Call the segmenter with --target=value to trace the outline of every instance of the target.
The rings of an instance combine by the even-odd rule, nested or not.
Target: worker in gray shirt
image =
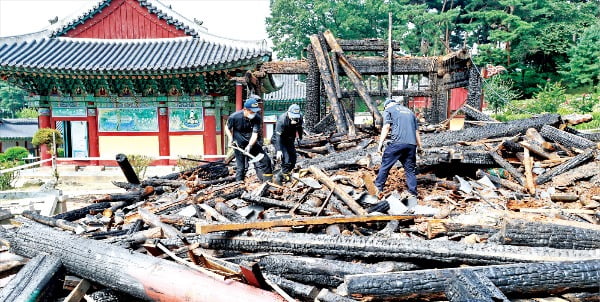
[[[414,113],[406,107],[392,99],[389,99],[384,102],[384,125],[379,139],[378,150],[379,153],[383,152],[381,165],[377,177],[375,181],[375,185],[378,190],[378,197],[383,190],[391,168],[399,160],[404,168],[405,172],[408,191],[413,197],[417,198],[416,163],[416,158],[417,148],[421,148],[421,142],[418,130],[418,122]],[[391,141],[384,150],[384,141],[391,131]]]

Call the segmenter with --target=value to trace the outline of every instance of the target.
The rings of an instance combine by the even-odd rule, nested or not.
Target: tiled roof
[[[157,0],[138,0],[141,6],[147,8],[150,13],[154,14],[168,23],[183,31],[188,35],[196,37],[201,37],[208,33],[205,28],[188,19],[161,2]],[[98,13],[104,8],[108,6],[113,0],[97,0],[95,1],[91,1],[90,5],[82,10],[73,14],[68,17],[60,19],[57,23],[47,29],[47,31],[50,37],[57,37],[62,35],[71,29],[91,18]]]
[[[206,71],[243,66],[269,57],[271,53],[265,44],[250,44],[241,42],[221,43],[214,40],[207,40],[199,38],[184,37],[180,38],[144,39],[129,39],[125,40],[113,39],[53,38],[22,40],[0,39],[0,70],[10,70],[40,72],[93,73],[142,74],[182,70],[201,71]]]
[[[0,140],[31,139],[34,135],[38,129],[38,122],[35,118],[33,119],[0,119]]]
[[[275,74],[272,76],[276,86],[281,88],[275,92],[269,93],[264,95],[263,100],[268,101],[294,100],[305,99],[306,97],[306,83],[299,80],[298,75],[280,74]]]

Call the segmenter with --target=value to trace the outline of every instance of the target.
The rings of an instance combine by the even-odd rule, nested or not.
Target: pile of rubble
[[[487,120],[459,131],[440,131],[422,134],[423,151],[419,158],[419,204],[407,203],[402,168],[392,170],[382,200],[375,198],[373,182],[381,157],[375,152],[374,137],[359,131],[353,136],[309,136],[299,143],[299,152],[307,156],[298,163],[300,171],[284,186],[254,181],[236,182],[230,167],[222,162],[206,163],[189,170],[139,182],[134,176],[114,185],[127,189],[126,193],[90,197],[90,206],[48,217],[30,211],[14,221],[15,227],[2,229],[0,236],[15,255],[4,261],[3,275],[12,277],[0,292],[1,300],[92,301],[133,301],[137,300],[182,301],[316,301],[397,300],[502,301],[519,298],[552,296],[569,301],[597,301],[600,296],[600,169],[599,136],[583,134],[567,126],[557,114],[504,123]]]

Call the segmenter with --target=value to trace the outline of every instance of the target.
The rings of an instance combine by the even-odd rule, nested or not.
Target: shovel
[[[232,148],[241,152],[245,155],[249,157],[250,159],[249,163],[255,163],[260,161],[264,157],[264,153],[260,153],[256,156],[254,156],[247,152],[243,149],[240,148],[236,145],[231,145]]]

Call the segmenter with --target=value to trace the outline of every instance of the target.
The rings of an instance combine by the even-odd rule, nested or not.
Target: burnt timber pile
[[[352,301],[356,300],[503,301],[536,297],[553,297],[568,301],[598,301],[600,277],[600,161],[598,142],[577,134],[556,115],[544,115],[521,121],[488,124],[456,131],[441,131],[423,134],[424,153],[419,160],[419,204],[400,214],[391,211],[403,186],[403,169],[393,169],[383,203],[369,195],[380,159],[374,152],[374,137],[359,131],[355,137],[312,135],[300,142],[299,148],[316,150],[299,162],[300,172],[285,186],[254,181],[235,182],[229,167],[221,162],[207,163],[179,173],[114,185],[126,189],[125,193],[89,197],[89,206],[48,217],[27,210],[0,234],[12,257],[3,262],[3,276],[10,279],[0,291],[3,301],[37,300],[52,301],[144,301]],[[334,150],[320,155],[317,148],[328,145]]]
[[[27,211],[0,230],[4,250],[1,254],[3,284],[0,294],[1,301],[530,301],[534,298],[550,298],[561,301],[598,301],[600,297],[600,140],[577,131],[558,115],[550,114],[504,123],[497,122],[468,104],[460,110],[477,123],[461,130],[448,132],[446,119],[423,128],[423,151],[418,160],[419,202],[414,206],[403,200],[404,179],[402,167],[392,169],[382,201],[374,197],[374,180],[382,157],[375,152],[376,130],[353,127],[346,118],[345,131],[341,131],[332,113],[330,118],[334,131],[308,135],[299,143],[299,170],[287,184],[259,183],[252,175],[243,182],[235,182],[232,166],[222,162],[209,162],[181,172],[139,181],[125,158],[118,160],[128,182],[115,184],[126,192],[88,197],[89,205],[50,217]],[[366,47],[359,43],[352,47]]]

